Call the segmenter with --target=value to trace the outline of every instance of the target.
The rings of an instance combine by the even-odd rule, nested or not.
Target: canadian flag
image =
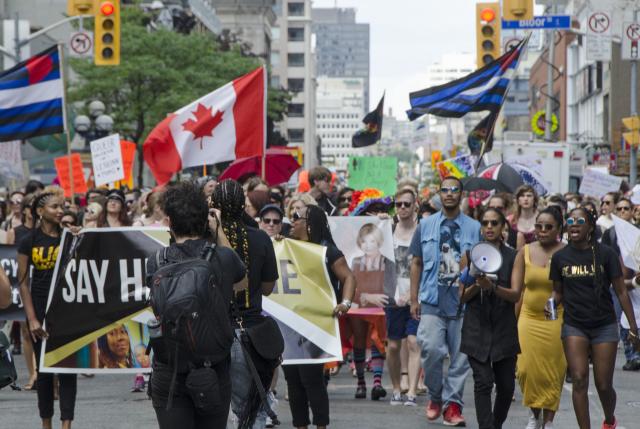
[[[143,147],[144,157],[159,185],[163,185],[170,181],[173,174],[187,167],[199,166],[254,156],[262,156],[266,143],[266,70],[261,67],[225,85],[171,114],[153,129],[144,143]]]

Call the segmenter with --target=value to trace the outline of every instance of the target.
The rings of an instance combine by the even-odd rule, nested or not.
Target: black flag
[[[357,131],[352,137],[352,148],[359,148],[369,146],[375,144],[380,140],[383,120],[384,100],[384,94],[378,104],[377,108],[373,111],[369,112],[364,118],[362,122],[365,124],[365,128]]]
[[[497,112],[491,112],[475,126],[473,130],[469,133],[467,138],[468,146],[472,155],[481,156],[491,151],[493,143],[493,133],[498,114]]]

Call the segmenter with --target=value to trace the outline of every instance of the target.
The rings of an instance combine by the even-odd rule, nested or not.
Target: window
[[[302,78],[291,78],[287,80],[289,81],[287,86],[289,90],[293,92],[300,92],[304,91],[304,79]]]
[[[305,12],[305,7],[304,2],[292,2],[288,3],[288,15],[291,16],[304,16]]]
[[[290,143],[291,142],[304,142],[304,129],[288,129],[288,134]]]
[[[273,52],[272,50],[270,57],[270,62],[272,66],[276,66],[280,64],[280,53],[278,52]]]
[[[304,28],[288,28],[288,41],[293,42],[303,42],[305,39],[305,33]]]
[[[272,75],[271,78],[271,86],[274,88],[280,88],[280,77],[276,75]]]
[[[288,116],[291,117],[303,117],[304,115],[304,103],[290,103],[288,106]]]
[[[291,67],[304,67],[305,65],[304,57],[304,53],[289,53],[288,56],[288,66]]]

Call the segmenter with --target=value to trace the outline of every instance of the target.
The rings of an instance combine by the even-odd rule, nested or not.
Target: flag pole
[[[67,87],[64,70],[65,63],[64,60],[64,46],[62,43],[58,43],[58,48],[60,72],[63,85],[63,97],[62,108],[64,132],[66,136],[67,156],[68,160],[71,201],[71,205],[75,207],[74,179],[73,174],[73,165],[71,157],[71,142],[68,121],[68,116],[66,100],[67,98]]]
[[[206,177],[207,175],[207,166],[205,163],[203,166],[203,177]]]

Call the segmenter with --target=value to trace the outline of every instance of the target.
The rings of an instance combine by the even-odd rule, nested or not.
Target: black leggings
[[[309,406],[313,413],[313,424],[317,426],[327,426],[329,423],[329,400],[324,375],[324,364],[301,364],[299,365],[290,365],[282,366],[288,386],[289,403],[292,416],[292,422],[294,427],[302,427],[310,425],[309,414]]]
[[[61,420],[73,420],[77,390],[77,374],[57,374],[59,382],[59,396]],[[39,414],[42,419],[49,419],[53,417],[54,411],[54,373],[43,373],[38,370],[37,375],[37,390]],[[38,341],[34,344],[37,367],[35,368],[39,368],[40,352],[41,354],[42,341]]]
[[[503,424],[506,420],[511,403],[515,387],[515,377],[516,357],[511,357],[495,362],[488,361],[481,362],[469,356],[469,362],[472,369],[474,382],[474,398],[479,429],[501,429]],[[491,396],[494,384],[496,387],[496,395],[492,412]]]

